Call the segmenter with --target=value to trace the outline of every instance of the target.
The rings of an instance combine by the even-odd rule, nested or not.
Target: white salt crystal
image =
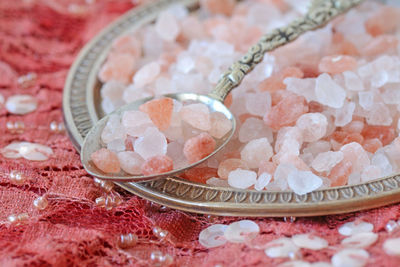
[[[126,149],[125,144],[125,139],[115,139],[107,144],[107,149],[112,150],[110,151],[117,152],[124,151]]]
[[[303,150],[303,153],[311,153],[314,157],[321,153],[329,151],[331,149],[331,145],[330,142],[321,140],[313,143],[309,143]]]
[[[328,242],[324,239],[320,237],[309,234],[300,234],[292,236],[292,240],[294,244],[301,248],[305,248],[313,250],[319,250],[328,247]]]
[[[143,135],[147,128],[154,127],[155,127],[148,114],[143,112],[134,110],[129,110],[131,111],[126,111],[123,113],[121,122],[125,129],[127,134],[128,134],[134,137],[138,137],[142,135]]]
[[[285,163],[282,163],[278,165],[273,176],[274,178],[274,184],[280,188],[280,190],[287,190],[288,186],[288,182],[287,181],[289,173],[293,172],[297,170],[293,165]]]
[[[276,138],[275,147],[275,151],[277,152],[282,150],[282,145],[289,140],[297,142],[299,146],[301,146],[303,142],[303,134],[301,130],[296,126],[294,127],[284,127],[279,130]],[[289,142],[293,144],[295,143],[293,142]]]
[[[211,248],[220,246],[224,245],[227,241],[224,237],[224,233],[228,226],[226,225],[218,224],[214,224],[205,229],[202,230],[199,235],[199,243],[205,247],[207,248]]]
[[[166,11],[167,12],[163,12],[159,15],[155,24],[155,29],[158,35],[164,40],[170,42],[174,41],[179,34],[180,30],[179,24],[178,23],[174,15],[173,16],[170,12]]]
[[[366,167],[363,171],[361,175],[361,180],[364,182],[366,182],[377,179],[382,177],[382,173],[380,167],[372,165]]]
[[[271,141],[273,140],[273,134],[271,129],[264,123],[262,119],[254,118],[253,117],[246,119],[246,120],[241,126],[239,130],[239,140],[243,143],[244,143],[248,142],[254,139],[258,139],[263,137],[267,137],[268,140]]]
[[[351,71],[344,71],[343,74],[346,88],[351,91],[363,91],[365,88],[362,81],[359,76],[355,73]]]
[[[107,98],[111,100],[114,103],[121,101],[124,91],[126,88],[126,86],[122,83],[118,81],[114,80],[110,80],[112,81],[109,81],[104,84],[103,85],[101,89],[101,94],[102,98]]]
[[[374,226],[370,223],[369,223],[361,221],[359,222],[350,222],[346,223],[339,227],[338,231],[341,235],[348,236],[360,233],[371,232],[373,231]]]
[[[175,169],[179,169],[188,166],[188,163],[186,158],[183,153],[183,144],[176,141],[174,141],[167,144],[167,156],[168,156],[173,160]]]
[[[343,105],[346,97],[346,93],[344,89],[332,80],[331,75],[324,73],[319,76],[316,81],[316,85],[315,89],[317,101],[324,105],[334,108],[341,108]]]
[[[167,151],[167,141],[165,136],[155,127],[150,127],[145,131],[143,136],[138,138],[135,142],[134,147],[135,152],[137,152],[141,157],[145,159],[145,160],[154,156],[161,155],[165,155]]]
[[[378,237],[379,236],[375,233],[369,232],[364,232],[366,233],[361,233],[355,234],[349,237],[342,240],[341,243],[343,246],[353,248],[367,248],[369,247],[377,241]]]
[[[152,97],[153,95],[152,93],[147,90],[147,88],[140,88],[135,85],[136,84],[132,84],[128,86],[123,93],[122,99],[126,104],[134,102],[145,98]],[[114,107],[114,111],[118,105],[114,103],[113,102]],[[168,93],[173,93],[171,92],[165,92]],[[103,100],[107,100],[109,99],[105,99]]]
[[[120,116],[113,114],[115,115],[110,115],[106,124],[106,125],[103,130],[101,136],[102,141],[106,144],[118,139],[125,139],[126,135],[124,127],[122,126]]]
[[[224,236],[227,241],[234,243],[242,243],[250,240],[254,238],[259,234],[260,230],[259,226],[254,222],[250,220],[240,220],[242,221],[235,222],[230,224],[226,229],[224,233]]]
[[[183,106],[180,112],[182,120],[186,122],[192,126],[196,128],[204,131],[208,131],[211,129],[210,112],[208,108],[205,104],[199,103],[194,103],[196,104],[192,104],[184,106]]]
[[[339,127],[342,127],[348,124],[352,121],[353,114],[355,109],[355,103],[353,102],[345,102],[344,106],[340,109],[336,109],[335,112],[335,125]]]
[[[387,71],[385,70],[377,70],[379,71],[375,72],[371,78],[371,86],[374,88],[379,88],[385,85],[389,80],[389,76]]]
[[[386,254],[390,255],[399,256],[400,254],[400,238],[389,238],[388,240],[387,238],[383,244],[383,248]]]
[[[269,92],[261,92],[259,93],[250,93],[246,94],[245,99],[246,103],[246,107],[249,113],[253,115],[260,116],[264,116],[271,106],[271,96]]]
[[[359,102],[360,106],[366,110],[370,110],[372,107],[374,99],[374,95],[373,92],[367,91],[369,92],[359,92],[358,94],[359,98]]]
[[[138,153],[130,151],[122,151],[124,152],[120,152],[117,154],[119,161],[121,169],[126,172],[133,175],[137,175],[141,174],[141,166],[143,165],[144,161],[143,159]]]
[[[160,73],[161,69],[160,64],[156,62],[151,62],[145,65],[137,71],[133,78],[134,85],[138,88],[141,88],[150,83],[153,82]]]
[[[20,153],[19,154],[20,147],[24,145],[24,144],[28,142],[14,142],[16,143],[12,143],[1,149],[0,151],[3,156],[3,157],[13,159],[20,158],[22,157]]]
[[[378,150],[373,156],[371,160],[371,164],[378,167],[381,171],[382,178],[383,177],[387,176],[393,173],[393,168],[387,156],[380,150]]]
[[[182,53],[178,57],[176,65],[177,70],[185,74],[189,73],[190,72],[194,69],[195,65],[195,63],[194,59],[190,56]]]
[[[177,18],[179,20],[180,20],[188,16],[189,12],[187,8],[184,5],[180,4],[173,4],[172,6],[167,9],[167,12],[171,14]]]
[[[400,95],[399,84],[397,83],[395,84],[390,84],[384,87],[383,93],[381,95],[383,100],[385,104],[392,104],[396,105],[400,103]]]
[[[353,185],[362,183],[361,182],[361,174],[359,173],[354,172],[350,174],[348,178],[348,185]]]
[[[228,181],[229,185],[235,188],[244,189],[246,189],[252,186],[256,183],[257,177],[257,176],[256,172],[247,170],[240,169],[236,169],[236,170],[230,172],[228,177]]]
[[[266,173],[262,173],[257,179],[257,180],[254,186],[255,190],[260,191],[264,190],[264,188],[268,185],[272,178],[271,174]]]
[[[269,257],[272,258],[286,258],[296,254],[299,249],[293,242],[290,238],[283,237],[278,239],[277,239],[266,244],[265,254]]]
[[[305,142],[313,142],[318,140],[323,137],[326,133],[326,131],[328,123],[327,119],[323,114],[319,113],[307,113],[302,115],[297,119],[296,126],[302,131],[303,137]]]
[[[259,138],[261,139],[256,139],[251,141],[245,145],[240,154],[241,154],[241,159],[245,161],[247,163],[250,168],[256,168],[259,166],[260,162],[264,160],[268,161],[273,155],[273,151],[271,146],[267,138]]]
[[[37,109],[38,102],[35,98],[29,95],[13,95],[8,98],[5,104],[6,109],[11,113],[13,114],[22,115],[32,112]]]
[[[367,123],[370,125],[377,125],[388,126],[392,124],[392,117],[388,108],[385,104],[381,103],[377,103],[373,104],[367,116]]]
[[[297,78],[289,77],[284,80],[284,84],[286,84],[287,88],[286,90],[293,92],[304,97],[305,97],[308,102],[312,101],[316,101],[317,99],[315,91],[316,79],[312,78],[307,78],[303,79]]]
[[[206,182],[206,184],[218,187],[229,187],[229,185],[227,181],[219,178],[213,177],[211,178],[209,178]]]
[[[231,130],[233,126],[232,123],[223,113],[219,112],[214,112],[210,114],[210,118],[211,128],[209,132],[212,136],[218,139],[222,138],[223,137]]]
[[[360,249],[355,249],[350,248],[342,250],[334,255],[331,260],[332,262],[333,267],[360,267],[365,266],[369,258],[369,254],[367,251]]]
[[[335,166],[343,160],[344,156],[342,152],[338,151],[339,152],[327,151],[329,152],[324,152],[317,155],[313,161],[311,165],[312,165],[312,168],[319,172],[328,172]]]
[[[288,176],[287,180],[288,182],[289,188],[293,190],[296,194],[301,195],[311,192],[321,187],[322,185],[322,179],[311,172],[309,171],[292,171]]]

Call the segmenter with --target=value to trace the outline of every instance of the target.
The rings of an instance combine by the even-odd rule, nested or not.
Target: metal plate
[[[239,190],[231,188],[221,188],[195,183],[172,177],[161,180],[139,183],[115,183],[121,187],[134,194],[166,206],[191,212],[221,215],[246,216],[272,216],[276,217],[291,216],[312,216],[344,213],[378,207],[397,202],[400,198],[400,176],[393,176],[358,185],[331,188],[324,190],[319,190],[300,196],[290,192],[261,192],[249,190]],[[111,43],[115,38],[154,20],[160,11],[172,4],[180,3],[193,8],[197,5],[197,0],[160,0],[148,6],[132,10],[104,30],[100,34],[84,47],[72,67],[68,76],[64,90],[63,101],[64,118],[68,132],[75,147],[79,150],[85,136],[95,123],[104,115],[100,105],[101,101],[99,91],[100,83],[97,79],[98,70],[106,57]]]

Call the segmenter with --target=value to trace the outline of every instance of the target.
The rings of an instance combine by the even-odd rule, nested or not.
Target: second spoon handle
[[[307,13],[302,17],[296,20],[284,27],[273,30],[272,32],[265,35],[254,45],[253,45],[243,57],[232,65],[228,70],[221,78],[214,89],[209,95],[213,98],[223,102],[229,92],[240,84],[243,79],[256,65],[262,61],[265,53],[273,50],[294,40],[304,33],[322,27],[335,17],[343,13],[365,0],[313,0],[311,6]]]

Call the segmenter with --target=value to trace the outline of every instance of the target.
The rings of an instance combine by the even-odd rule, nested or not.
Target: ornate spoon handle
[[[273,50],[294,40],[302,34],[308,31],[314,30],[323,26],[333,19],[335,17],[343,13],[365,0],[313,0],[310,8],[304,16],[296,20],[284,27],[273,30],[272,32],[265,35],[254,45],[253,45],[243,57],[232,65],[228,70],[221,78],[213,91],[208,95],[223,102],[229,92],[241,83],[245,75],[249,73],[256,65],[262,61],[265,53]]]

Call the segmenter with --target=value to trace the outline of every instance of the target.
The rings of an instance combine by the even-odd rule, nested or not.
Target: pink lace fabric
[[[158,251],[170,254],[174,259],[174,266],[275,266],[288,260],[268,258],[263,251],[255,246],[280,237],[301,233],[314,233],[328,240],[330,247],[319,251],[302,249],[302,259],[309,262],[330,261],[331,256],[340,248],[340,242],[343,238],[337,231],[338,226],[357,219],[372,223],[379,236],[378,242],[367,250],[371,256],[367,266],[400,266],[400,258],[386,255],[381,246],[388,237],[400,237],[400,231],[389,234],[384,228],[389,220],[397,220],[400,215],[400,204],[369,211],[343,215],[308,218],[299,218],[294,222],[287,222],[279,218],[255,218],[261,229],[259,236],[249,244],[236,244],[230,243],[218,248],[206,249],[198,243],[199,231],[212,224],[233,222],[239,218],[198,215],[163,208],[116,188],[124,199],[121,205],[109,211],[95,205],[95,199],[104,194],[82,168],[79,156],[65,133],[57,133],[49,129],[50,122],[62,122],[62,91],[67,72],[75,57],[83,45],[108,23],[133,6],[132,1],[124,0],[73,1],[69,0],[1,0],[0,5],[0,93],[6,97],[16,94],[32,94],[40,101],[39,107],[35,112],[22,116],[10,115],[4,108],[0,108],[0,148],[14,141],[27,141],[47,145],[55,151],[50,160],[42,162],[34,162],[22,159],[7,159],[0,156],[0,266],[155,266],[150,257],[151,252]],[[117,238],[126,233],[138,234],[139,242],[135,247],[123,250],[118,247]],[[10,214],[29,213],[29,220],[23,225],[10,224],[6,219]],[[35,198],[47,194],[50,205],[43,211],[36,210],[32,203]],[[24,133],[13,133],[7,130],[6,122],[24,121],[25,127]],[[22,173],[28,178],[21,186],[10,182],[9,173],[14,170]],[[18,77],[33,72],[38,76],[29,86],[23,86],[17,82]],[[165,240],[157,239],[152,230],[155,226],[170,232]]]

